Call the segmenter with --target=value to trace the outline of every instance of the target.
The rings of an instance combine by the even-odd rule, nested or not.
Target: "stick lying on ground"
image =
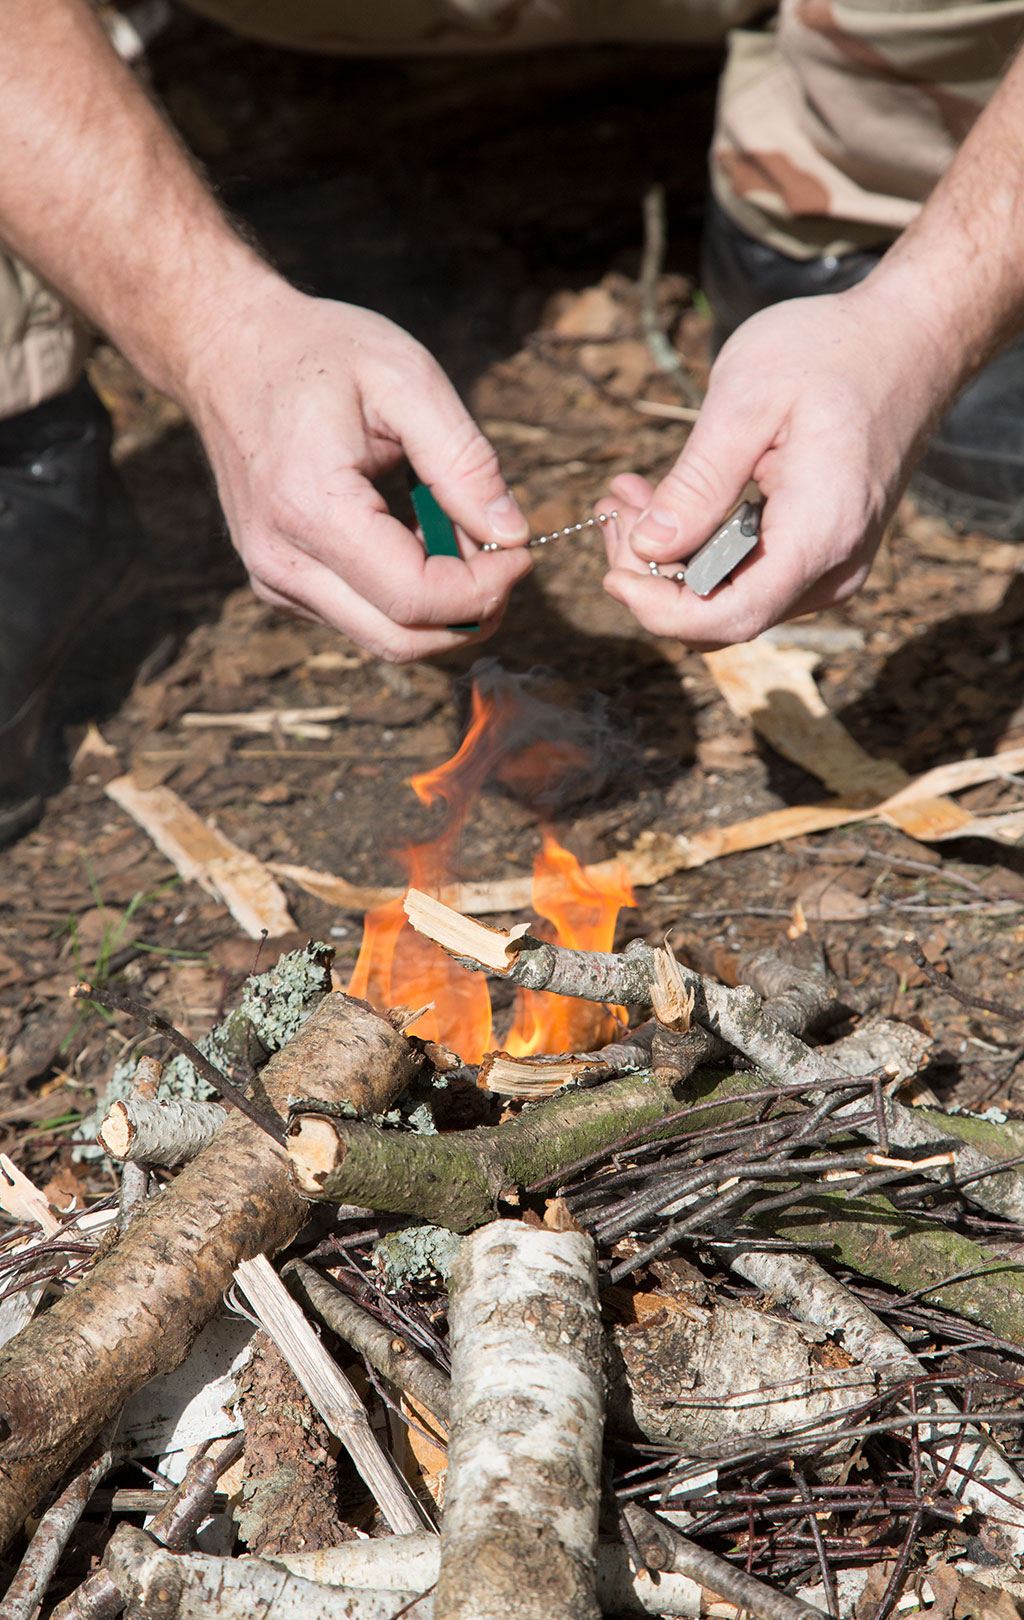
[[[6,1546],[36,1502],[136,1389],[182,1362],[197,1332],[213,1314],[239,1260],[276,1249],[292,1239],[306,1221],[308,1206],[291,1184],[288,1156],[268,1134],[234,1114],[204,1153],[141,1210],[112,1253],[100,1260],[90,1274],[7,1347],[0,1361],[0,1409],[6,1430],[0,1443],[0,1546]],[[364,1004],[339,994],[326,997],[296,1037],[264,1067],[258,1083],[271,1104],[284,1108],[293,1094],[311,1087],[325,1101],[347,1100],[373,1111],[385,1110],[416,1072],[420,1059],[409,1042]]]
[[[435,1614],[438,1620],[597,1620],[596,1554],[603,1426],[602,1332],[597,1297],[596,1257],[591,1239],[580,1232],[554,1232],[504,1220],[485,1227],[464,1242],[453,1270],[450,1316],[452,1340],[452,1424]]]

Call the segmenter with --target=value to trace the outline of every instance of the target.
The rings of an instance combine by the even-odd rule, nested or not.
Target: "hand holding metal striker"
[[[730,576],[737,566],[755,547],[760,535],[763,502],[743,500],[724,524],[693,554],[685,566],[666,565],[666,571],[656,561],[648,564],[651,574],[679,584],[684,583],[699,596],[706,597]],[[600,528],[619,515],[613,510],[528,540],[528,547],[536,548],[591,528]],[[498,544],[484,544],[481,549],[486,551],[499,549]]]

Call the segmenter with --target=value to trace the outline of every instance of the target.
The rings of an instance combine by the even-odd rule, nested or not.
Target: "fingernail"
[[[491,533],[498,539],[513,541],[525,538],[529,535],[529,525],[511,493],[506,493],[489,504],[485,510]]]
[[[651,507],[641,514],[632,531],[631,538],[660,547],[669,545],[678,538],[679,526],[675,514],[667,509]]]

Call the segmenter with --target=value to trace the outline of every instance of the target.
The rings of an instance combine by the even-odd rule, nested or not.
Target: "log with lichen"
[[[13,1341],[0,1359],[0,1545],[6,1545],[39,1499],[136,1389],[182,1362],[199,1330],[215,1312],[240,1260],[280,1248],[297,1234],[308,1216],[308,1205],[291,1182],[289,1156],[272,1136],[237,1114],[231,1116],[206,1150],[136,1216],[126,1234],[83,1280]],[[380,1111],[408,1084],[422,1060],[411,1044],[371,1007],[342,995],[330,995],[262,1072],[257,1086],[269,1106],[284,1109],[298,1088],[336,1104],[347,1098],[358,1108]]]

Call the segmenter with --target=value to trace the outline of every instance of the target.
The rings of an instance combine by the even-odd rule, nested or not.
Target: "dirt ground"
[[[191,1036],[203,1033],[236,991],[256,952],[221,904],[179,880],[145,835],[104,794],[104,782],[121,769],[167,784],[247,850],[373,884],[402,880],[392,850],[422,835],[430,820],[408,789],[408,776],[451,755],[465,717],[465,673],[482,650],[513,672],[548,665],[572,703],[603,693],[615,729],[601,793],[568,807],[558,833],[583,861],[606,859],[648,829],[683,833],[824,796],[819,784],[774,754],[728,711],[700,656],[646,635],[602,591],[600,541],[583,537],[547,549],[490,644],[423,666],[389,668],[329,631],[287,621],[250,597],[223,533],[209,477],[186,424],[109,350],[98,350],[92,375],[116,414],[119,461],[146,530],[147,595],[83,649],[68,683],[68,746],[72,756],[92,718],[114,754],[82,758],[35,830],[0,855],[0,1147],[59,1196],[103,1175],[71,1164],[70,1135],[135,1031],[75,1011],[66,989],[82,976],[115,970]],[[223,195],[282,268],[305,286],[383,309],[428,342],[472,401],[539,532],[585,516],[617,470],[664,470],[682,443],[680,424],[638,413],[633,400],[679,401],[636,335],[642,196],[652,181],[664,183],[671,246],[659,297],[669,330],[699,387],[708,366],[708,330],[698,289],[697,250],[716,59],[677,52],[591,50],[538,57],[357,63],[313,60],[254,46],[182,16],[152,50],[154,86]],[[729,978],[743,949],[784,939],[797,901],[824,882],[832,896],[803,939],[847,981],[850,1004],[921,1021],[939,1043],[932,1084],[945,1099],[1024,1112],[1018,1028],[958,1005],[922,978],[901,946],[909,930],[962,988],[1024,1006],[1024,852],[979,842],[926,847],[884,826],[860,826],[717,861],[640,892],[620,934],[671,939],[690,960]],[[828,704],[868,752],[915,771],[1024,741],[1024,600],[1017,549],[976,536],[956,536],[906,505],[867,586],[852,604],[813,622],[830,633],[817,677]],[[528,872],[539,840],[536,818],[506,793],[487,791],[464,833],[460,875],[480,879]],[[184,726],[184,715],[338,703],[348,710],[323,742]],[[343,972],[358,950],[362,919],[289,889],[299,935],[330,939]],[[610,344],[555,340],[552,325],[596,287],[620,319]],[[1021,789],[1013,779],[977,789],[963,800],[978,811],[1016,807]]]

